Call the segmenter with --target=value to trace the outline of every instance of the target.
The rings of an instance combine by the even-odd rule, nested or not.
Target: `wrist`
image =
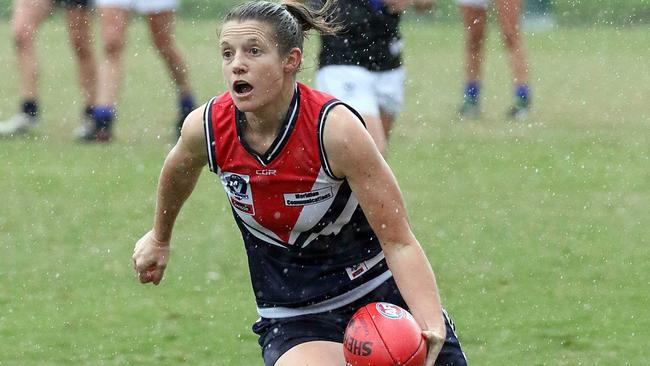
[[[158,247],[169,247],[170,245],[170,239],[171,235],[162,235],[154,230],[153,229],[150,233],[150,237],[153,243],[154,244]]]

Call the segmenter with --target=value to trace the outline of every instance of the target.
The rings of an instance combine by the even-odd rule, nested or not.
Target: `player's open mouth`
[[[236,94],[242,96],[249,94],[253,89],[253,86],[248,83],[244,81],[235,81],[233,85],[233,89]]]

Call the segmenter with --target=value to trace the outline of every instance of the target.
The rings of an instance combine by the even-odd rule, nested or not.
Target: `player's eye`
[[[221,55],[222,53],[222,58],[225,60],[227,60],[231,59],[233,55],[232,51],[228,50],[222,50]]]
[[[256,47],[253,47],[250,49],[250,53],[253,55],[257,55],[261,54],[261,50],[260,49]]]

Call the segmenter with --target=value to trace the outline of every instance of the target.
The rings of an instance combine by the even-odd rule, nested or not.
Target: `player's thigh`
[[[48,15],[52,7],[52,0],[15,0],[13,6],[11,23],[14,34],[18,36],[28,33],[33,34],[38,26],[43,22]]]
[[[351,106],[361,114],[366,114],[379,116],[379,106],[376,93],[374,89],[375,83],[374,81],[375,77],[372,73],[363,67],[347,65],[329,65],[321,68],[317,71],[316,78],[317,89],[323,91],[332,95]]]
[[[341,343],[326,341],[313,341],[302,343],[290,349],[281,356],[275,364],[275,366],[345,366],[345,362],[343,354],[343,347]]]
[[[165,49],[171,47],[174,43],[172,36],[175,13],[170,10],[165,11],[146,14],[147,19],[150,32],[154,43],[158,49]]]
[[[495,0],[498,16],[500,26],[503,34],[506,35],[512,35],[518,33],[519,29],[519,20],[522,9],[522,0]]]
[[[108,3],[99,7],[99,16],[101,37],[104,43],[104,47],[111,53],[117,52],[117,53],[121,52],[126,40],[126,30],[130,15],[129,9],[113,4]]]
[[[89,9],[84,7],[72,7],[66,10],[66,16],[70,38],[77,46],[90,45],[91,41],[91,32],[92,28],[91,23],[92,23],[91,16]]]
[[[396,116],[402,109],[404,102],[404,87],[406,79],[406,72],[403,66],[395,69],[386,71],[375,72],[375,88],[380,109],[383,115],[389,115]]]

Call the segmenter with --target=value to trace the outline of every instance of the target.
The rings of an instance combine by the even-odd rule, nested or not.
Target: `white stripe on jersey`
[[[291,112],[289,119],[289,123],[287,123],[284,129],[282,136],[278,141],[285,141],[289,132],[291,128],[295,123],[296,117],[300,103],[296,102],[293,106],[293,110]],[[278,143],[273,150],[266,155],[266,159],[269,159],[274,156],[279,148],[283,146],[283,143]],[[298,87],[297,82],[294,88],[294,96],[298,91]]]
[[[270,318],[284,318],[310,314],[320,313],[336,309],[351,303],[361,298],[377,288],[392,276],[391,270],[388,270],[371,280],[347,292],[319,303],[303,307],[294,308],[282,307],[257,308],[257,312],[261,317]]]
[[[212,130],[212,126],[209,125],[211,109],[212,104],[216,97],[212,97],[206,105],[203,115],[204,129],[206,140],[206,145],[208,156],[208,162],[210,171],[217,173],[218,167],[215,167],[215,164],[213,164],[214,158],[213,153],[214,155],[214,148],[212,136],[210,136],[210,131]]]
[[[268,229],[261,225],[250,215],[244,213],[240,213],[238,209],[232,209],[236,213],[239,218],[245,225],[250,233],[262,240],[268,243],[284,247],[280,243],[284,242],[274,232]]]
[[[315,239],[319,236],[322,235],[338,234],[344,225],[348,224],[358,205],[358,202],[353,193],[351,195],[347,202],[345,207],[337,219],[332,223],[323,228],[320,232],[311,234],[305,242],[303,243],[302,248],[306,247],[308,245]]]
[[[249,225],[246,221],[242,219],[243,224],[244,224],[250,233],[259,239],[269,244],[280,247],[284,249],[288,249],[279,238],[275,241],[273,238],[266,235],[255,228]],[[257,226],[268,232],[270,232],[261,226]],[[271,234],[276,235],[272,231]]]
[[[290,244],[294,245],[299,236],[304,232],[313,228],[328,212],[335,200],[331,199],[329,205],[324,204],[304,205],[288,239]],[[332,187],[332,196],[335,198],[341,186],[341,182],[332,180],[325,172],[321,166],[319,174],[310,190],[315,191],[327,187]],[[310,236],[311,240],[319,235],[319,233],[315,233]]]
[[[323,167],[327,174],[334,178],[335,177],[329,165],[329,162],[325,155],[324,138],[324,132],[325,122],[327,118],[328,114],[332,107],[343,103],[339,101],[335,101],[330,103],[326,103],[323,110],[321,112],[321,117],[318,122],[318,126],[319,146]]]

